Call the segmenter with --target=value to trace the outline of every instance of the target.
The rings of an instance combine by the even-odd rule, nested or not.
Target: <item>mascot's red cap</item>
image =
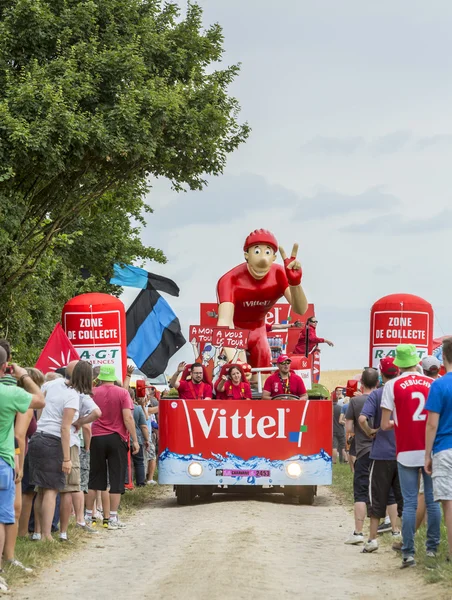
[[[277,241],[275,237],[270,231],[262,229],[257,229],[249,234],[245,241],[243,248],[245,252],[252,246],[261,244],[271,246],[275,253],[276,253],[278,249],[278,245]]]

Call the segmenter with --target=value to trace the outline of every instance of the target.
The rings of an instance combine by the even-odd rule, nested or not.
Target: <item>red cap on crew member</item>
[[[257,229],[250,233],[246,239],[243,248],[245,252],[252,246],[259,245],[261,244],[270,246],[274,251],[276,253],[278,249],[278,245],[277,241],[275,237],[270,231],[262,229]]]
[[[280,364],[287,361],[290,362],[291,362],[291,360],[289,356],[284,354],[282,354],[278,357],[277,362],[277,364]]]

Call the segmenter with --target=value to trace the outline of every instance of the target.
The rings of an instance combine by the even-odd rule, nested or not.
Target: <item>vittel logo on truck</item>
[[[283,439],[287,437],[285,430],[285,413],[291,409],[277,408],[275,416],[266,415],[256,418],[251,408],[246,415],[240,415],[238,408],[233,414],[227,415],[226,409],[213,408],[209,409],[203,408],[194,408],[193,411],[196,417],[206,439],[208,439],[214,426],[218,424],[219,432],[218,439],[227,439],[230,437],[238,439],[244,437],[250,439],[257,437],[268,439],[272,438]]]

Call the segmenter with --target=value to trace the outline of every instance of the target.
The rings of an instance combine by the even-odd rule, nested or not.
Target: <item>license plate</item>
[[[227,469],[216,469],[216,476],[241,477],[270,477],[270,470],[243,470],[239,469],[235,470]]]

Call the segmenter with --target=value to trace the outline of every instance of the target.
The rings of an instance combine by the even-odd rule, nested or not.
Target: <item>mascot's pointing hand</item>
[[[282,246],[279,247],[279,250],[284,263],[286,275],[290,286],[293,287],[300,285],[302,277],[302,271],[300,262],[296,260],[298,251],[298,244],[294,244],[291,254],[290,258],[288,258]]]

